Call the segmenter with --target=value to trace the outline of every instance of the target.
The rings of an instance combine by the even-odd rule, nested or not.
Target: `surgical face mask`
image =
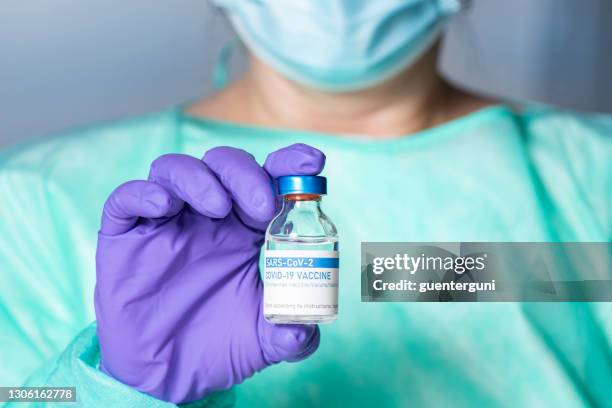
[[[291,79],[306,86],[329,91],[348,91],[362,89],[384,81],[406,68],[434,43],[441,31],[444,19],[460,9],[461,0],[212,0],[219,6],[226,10],[236,31],[252,52],[272,67]]]

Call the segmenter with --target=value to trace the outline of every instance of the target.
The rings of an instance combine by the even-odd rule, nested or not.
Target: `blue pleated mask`
[[[254,54],[290,79],[307,86],[328,91],[348,91],[366,88],[381,82],[406,68],[435,42],[447,17],[461,9],[461,0],[219,0],[212,0],[225,10],[239,35]]]

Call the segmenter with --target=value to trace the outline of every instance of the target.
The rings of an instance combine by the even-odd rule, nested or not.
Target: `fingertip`
[[[320,344],[320,330],[318,325],[308,325],[314,328],[307,342],[303,345],[301,353],[296,355],[291,359],[286,361],[292,362],[299,361],[307,358],[313,354],[318,348]]]
[[[194,201],[199,206],[195,209],[202,214],[214,218],[223,218],[227,216],[231,210],[232,204],[230,197],[226,193],[214,191],[205,191],[201,196],[196,198]]]
[[[300,143],[295,143],[297,144],[289,145],[288,149],[295,152],[296,157],[301,157],[305,160],[308,160],[309,162],[317,164],[321,166],[324,165],[326,158],[325,154],[320,150],[316,148],[306,144]]]
[[[162,217],[168,214],[173,204],[172,196],[162,187],[158,185],[152,184],[143,191],[141,199],[143,204],[143,208],[146,212],[145,216],[153,218],[157,218]]]
[[[251,154],[242,149],[237,148],[229,146],[216,146],[206,151],[202,159],[203,162],[208,164],[213,167],[217,167],[217,163],[226,161],[228,158],[233,157],[244,155],[254,158]]]
[[[276,203],[271,182],[268,175],[260,166],[252,155],[244,150],[226,146],[220,146],[208,150],[204,155],[203,162],[215,173],[227,192],[240,210],[240,213],[248,218],[248,222],[257,224],[270,221],[276,213]]]
[[[301,157],[297,157],[293,163],[296,174],[303,175],[315,175],[321,172],[324,166],[325,161],[325,157],[321,151],[320,155],[306,154]]]
[[[326,157],[323,152],[311,146],[301,143],[297,143],[274,152],[269,155],[264,163],[264,167],[269,174],[274,178],[286,175],[315,175],[321,172],[325,165]]]
[[[273,192],[271,185],[268,192],[260,188],[253,191],[250,199],[249,214],[255,221],[264,222],[270,221],[274,216],[276,212],[276,204]]]
[[[278,356],[279,360],[288,361],[299,361],[311,355],[318,347],[320,340],[320,333],[317,325],[276,325],[272,337],[271,342]]]
[[[100,231],[105,234],[110,235],[116,235],[129,231],[137,222],[140,217],[149,218],[157,218],[168,215],[173,210],[173,206],[176,205],[176,211],[180,208],[182,202],[174,202],[170,194],[161,186],[152,182],[141,180],[133,180],[122,184],[113,191],[105,203],[102,214],[101,226]]]

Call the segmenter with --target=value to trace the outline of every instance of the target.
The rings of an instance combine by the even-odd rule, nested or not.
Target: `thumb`
[[[277,324],[270,324],[262,318],[260,326],[260,342],[264,358],[268,364],[274,364],[283,361],[293,362],[302,360],[308,357],[315,352],[319,345],[320,341],[320,332],[317,325]]]

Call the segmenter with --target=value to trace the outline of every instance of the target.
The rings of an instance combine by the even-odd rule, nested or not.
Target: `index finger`
[[[270,176],[274,178],[291,175],[317,175],[323,170],[326,158],[322,151],[305,144],[297,143],[278,150],[269,154],[263,166]]]

